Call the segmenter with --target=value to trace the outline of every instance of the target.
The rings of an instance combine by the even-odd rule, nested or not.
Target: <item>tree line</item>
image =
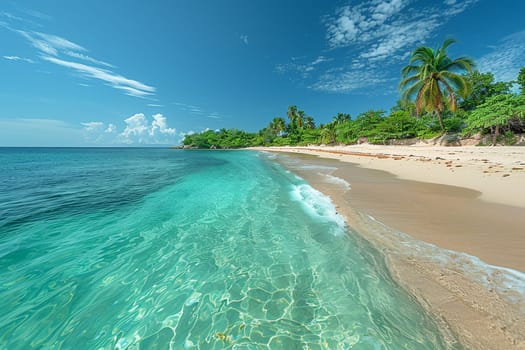
[[[255,146],[271,146],[325,144],[352,144],[365,141],[376,144],[385,144],[411,138],[428,139],[446,134],[456,138],[467,137],[477,134],[490,135],[490,144],[502,143],[511,144],[516,142],[515,135],[525,133],[525,66],[521,69],[515,81],[503,82],[496,82],[492,73],[483,73],[476,70],[474,62],[469,57],[450,58],[447,53],[447,48],[455,42],[448,38],[439,48],[419,47],[414,50],[407,66],[402,69],[400,86],[401,98],[389,112],[382,110],[371,110],[361,113],[354,118],[345,113],[339,113],[333,117],[332,121],[317,126],[313,117],[306,114],[295,105],[289,106],[285,118],[274,117],[267,126],[254,134],[236,129],[209,130],[196,134],[186,135],[183,144],[188,147],[207,148],[235,148]],[[516,83],[520,91],[516,93],[513,88]]]

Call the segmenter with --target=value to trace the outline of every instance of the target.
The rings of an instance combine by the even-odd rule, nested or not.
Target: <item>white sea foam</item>
[[[308,164],[303,164],[299,166],[300,169],[311,170],[316,170],[334,171],[338,169],[335,167],[318,165]]]
[[[274,153],[266,151],[259,151],[259,153],[257,153],[257,157],[260,153],[261,154],[268,158],[268,159],[272,159],[272,160],[277,158],[277,155]]]
[[[294,185],[290,193],[293,200],[300,202],[303,209],[308,213],[320,221],[333,224],[333,230],[330,232],[335,235],[341,235],[345,233],[346,225],[344,218],[337,212],[336,208],[332,202],[331,199],[307,184],[300,184]]]
[[[348,190],[352,189],[350,183],[343,179],[339,177],[324,173],[318,173],[319,175],[323,177],[323,181],[325,182],[334,184],[342,186],[344,189]]]
[[[491,265],[474,256],[461,252],[445,249],[426,242],[420,241],[404,233],[392,229],[382,223],[370,215],[367,215],[369,219],[386,229],[397,237],[398,241],[406,247],[408,251],[415,252],[419,255],[448,268],[454,267],[466,275],[472,280],[482,284],[487,288],[495,290],[499,295],[504,297],[514,303],[519,303],[522,312],[525,312],[525,273],[509,268],[499,266]]]

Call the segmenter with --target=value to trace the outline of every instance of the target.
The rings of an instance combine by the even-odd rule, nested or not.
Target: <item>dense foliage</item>
[[[328,123],[317,126],[313,117],[307,115],[295,105],[290,106],[286,112],[286,118],[274,117],[268,125],[256,133],[250,133],[235,129],[207,130],[198,134],[186,135],[183,144],[188,147],[207,148],[236,148],[254,146],[307,145],[309,144],[350,144],[364,142],[380,144],[401,143],[406,139],[429,139],[447,133],[463,137],[478,135],[489,135],[490,143],[504,142],[512,145],[516,139],[513,135],[525,133],[525,66],[521,69],[516,81],[506,82],[496,82],[492,73],[483,73],[472,70],[473,62],[464,56],[453,60],[447,56],[446,49],[453,41],[448,40],[435,51],[427,47],[417,48],[412,55],[408,66],[403,69],[400,86],[403,92],[402,97],[389,113],[382,110],[369,110],[358,115],[353,119],[347,113],[339,113]],[[514,93],[518,88],[522,94]]]

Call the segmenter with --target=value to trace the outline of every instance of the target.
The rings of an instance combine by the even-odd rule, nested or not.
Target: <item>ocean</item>
[[[0,349],[415,349],[456,349],[460,348],[427,312],[391,278],[382,255],[348,227],[330,200],[299,177],[275,162],[268,154],[251,151],[197,151],[162,149],[104,148],[83,149],[39,148],[0,148],[0,325]]]

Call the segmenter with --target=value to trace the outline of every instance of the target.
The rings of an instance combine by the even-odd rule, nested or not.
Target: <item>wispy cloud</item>
[[[152,107],[164,107],[164,105],[151,103],[149,103],[145,106]]]
[[[15,30],[27,40],[28,40],[31,45],[38,50],[43,53],[51,55],[56,56],[58,55],[60,51],[70,50],[77,51],[87,51],[85,48],[66,39],[58,36],[43,33],[39,32],[30,32],[22,30]]]
[[[512,34],[504,38],[493,48],[491,52],[478,59],[478,67],[480,71],[493,73],[496,80],[499,81],[511,81],[516,80],[520,69],[525,63],[525,30],[523,30]]]
[[[115,66],[106,62],[98,60],[87,55],[78,52],[70,51],[65,51],[65,54],[71,57],[79,59],[93,63],[97,65],[100,65],[112,68],[115,68]]]
[[[249,41],[248,40],[248,35],[244,34],[243,34],[241,35],[240,36],[240,40],[246,45],[248,45]]]
[[[75,62],[62,60],[54,57],[42,55],[42,59],[61,66],[73,69],[85,77],[97,79],[105,82],[114,88],[124,91],[126,95],[137,97],[143,97],[151,95],[155,92],[155,88],[147,85],[135,80],[130,79],[114,73],[108,70],[103,69]]]
[[[9,12],[3,11],[1,11],[0,14],[0,16],[4,17],[11,20],[22,21],[24,21],[24,19]]]
[[[290,63],[282,64],[278,64],[275,68],[277,72],[282,73],[286,73],[292,71],[297,72],[301,74],[303,78],[309,77],[311,73],[317,69],[320,64],[331,61],[333,60],[322,55],[321,55],[313,60],[306,62],[304,57],[300,58],[292,58]]]
[[[421,43],[432,35],[435,30],[445,24],[449,18],[464,11],[479,0],[465,0],[461,1],[445,0],[444,3],[427,7],[412,7],[408,6],[414,1],[406,0],[376,0],[365,2],[357,6],[344,6],[338,9],[335,16],[325,18],[327,29],[327,40],[329,47],[333,49],[352,46],[359,49],[359,57],[368,60],[381,60],[404,57],[415,45]]]
[[[42,12],[32,9],[25,9],[24,12],[28,15],[41,20],[48,20],[46,21],[52,20],[52,17]]]
[[[97,131],[103,129],[104,125],[104,123],[102,122],[87,122],[85,123],[81,123],[81,125],[83,125],[85,130],[89,132]]]
[[[173,102],[172,104],[176,106],[178,110],[185,112],[189,112],[190,114],[197,115],[204,115],[205,113],[202,108],[194,105],[182,103],[183,102]]]
[[[16,56],[4,56],[2,57],[8,60],[15,61],[21,61],[33,64],[34,63],[35,63],[32,59]]]
[[[349,5],[338,8],[333,16],[328,16],[323,19],[326,26],[326,39],[328,48],[332,51],[344,49],[347,53],[343,64],[333,65],[319,75],[317,81],[309,86],[313,89],[323,91],[347,93],[356,90],[384,85],[392,80],[388,75],[387,71],[407,58],[413,48],[424,43],[442,26],[451,18],[463,12],[479,0],[443,0],[426,6],[420,3],[415,8],[413,0],[374,0],[363,2],[357,5]]]
[[[9,24],[4,23],[0,23],[5,28],[22,36],[32,47],[36,49],[37,55],[40,59],[57,65],[71,69],[78,73],[83,77],[91,79],[97,79],[118,90],[123,91],[126,95],[143,98],[154,95],[156,90],[154,87],[133,79],[128,78],[112,71],[116,67],[112,64],[92,57],[88,54],[89,50],[82,46],[70,40],[63,37],[38,31],[31,31],[12,28]],[[15,56],[4,56],[4,58],[14,60],[25,61],[29,63],[34,63],[34,60]],[[2,12],[1,15],[9,19],[19,18],[8,13]],[[46,17],[47,16],[35,11],[32,16],[38,18]],[[83,63],[78,62],[80,59]]]
[[[387,83],[391,82],[396,79],[385,76],[384,72],[376,70],[348,70],[350,71],[338,72],[334,72],[330,71],[322,75],[319,80],[310,86],[312,89],[320,91],[343,93],[381,85]]]
[[[214,119],[222,119],[226,117],[227,119],[227,117],[220,113],[215,111],[211,112],[207,111],[202,108],[198,106],[193,105],[180,102],[172,102],[171,104],[176,106],[177,109],[182,112],[192,115],[196,117],[204,117]]]

